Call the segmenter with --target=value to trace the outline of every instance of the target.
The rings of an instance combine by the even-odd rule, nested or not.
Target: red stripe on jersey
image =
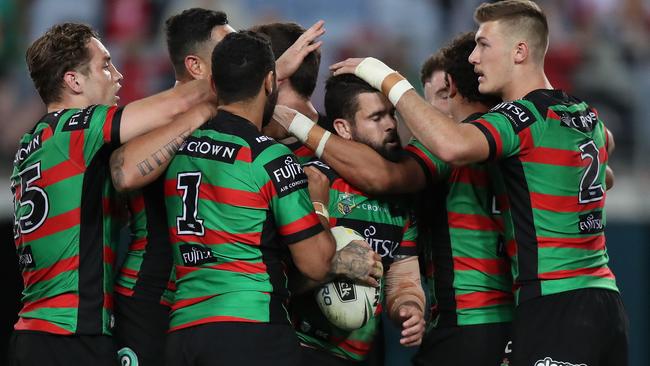
[[[114,285],[114,290],[115,292],[124,296],[130,297],[133,296],[134,291],[135,290],[126,288],[117,284]]]
[[[547,109],[547,114],[546,118],[548,119],[559,120],[557,121],[561,120],[561,117],[554,111],[550,109]]]
[[[362,196],[367,196],[365,194],[356,188],[352,186],[344,180],[341,178],[336,178],[332,184],[331,185],[331,189],[333,189],[340,192],[346,193],[350,193]]]
[[[53,133],[53,131],[52,129],[49,125],[43,129],[42,132],[41,139],[41,143],[43,143],[51,137],[52,137]]]
[[[436,167],[428,156],[421,150],[416,146],[412,145],[406,145],[408,146],[404,149],[411,152],[415,154],[423,161],[424,161],[429,171],[434,179],[437,175],[437,171]]]
[[[104,293],[104,301],[103,305],[105,309],[112,310],[113,308],[113,295],[108,293]]]
[[[543,147],[538,147],[533,149],[527,154],[521,155],[520,158],[522,162],[528,162],[571,167],[585,167],[591,160],[583,160],[580,153],[576,151],[562,149]],[[606,162],[607,152],[605,147],[601,147],[599,150],[599,156],[606,158],[601,160],[601,163]]]
[[[79,257],[77,255],[72,257],[63,259],[60,260],[48,267],[31,271],[27,269],[23,270],[22,274],[25,284],[30,285],[42,281],[49,280],[64,272],[75,270],[79,267]]]
[[[103,248],[104,256],[104,263],[111,265],[111,266],[114,265],[116,256],[112,248],[108,246],[105,245]]]
[[[544,247],[548,248],[552,247],[565,248],[572,248],[588,250],[605,250],[605,236],[603,235],[596,236],[577,238],[559,238],[541,237],[537,237],[537,241],[540,248]]]
[[[86,166],[85,162],[84,153],[84,130],[78,130],[70,132],[69,153],[70,160],[71,160],[81,166]]]
[[[233,243],[240,243],[252,245],[259,245],[261,240],[261,232],[247,233],[230,233],[221,231],[205,229],[204,236],[198,236],[194,234],[189,234],[192,241],[196,241],[206,245],[226,244]],[[170,229],[170,238],[175,242],[183,242],[187,241],[187,235],[177,233],[177,229],[174,227]]]
[[[503,212],[509,210],[510,208],[509,200],[507,194],[499,194],[495,196],[497,204],[497,209],[498,209]]]
[[[484,187],[488,186],[489,182],[489,178],[487,172],[482,169],[477,169],[470,166],[465,167],[453,169],[449,182],[456,182],[470,184],[480,187]]]
[[[144,251],[148,242],[146,237],[144,238],[140,238],[135,240],[130,243],[129,247],[129,251]]]
[[[104,121],[103,130],[103,138],[104,142],[109,143],[111,142],[112,130],[113,122],[113,118],[117,108],[118,107],[114,106],[112,107],[111,107],[107,110],[106,117]]]
[[[485,127],[492,136],[495,142],[496,147],[495,152],[494,158],[498,158],[502,155],[503,149],[503,145],[501,137],[499,133],[495,127],[484,119],[478,119],[473,121]]]
[[[488,274],[499,275],[509,273],[509,262],[502,258],[496,259],[486,259],[463,257],[453,257],[454,265],[454,270],[462,271],[473,270]]]
[[[39,319],[35,319],[19,318],[18,322],[15,324],[14,329],[17,330],[28,330],[39,331],[48,333],[64,335],[69,335],[74,333],[47,321]]]
[[[174,292],[172,291],[176,291],[176,285],[174,281],[168,281],[167,284],[167,288],[168,290]]]
[[[509,258],[512,258],[516,256],[517,252],[517,248],[516,241],[514,240],[509,240],[511,241],[507,241],[505,245],[507,254]]]
[[[520,149],[519,155],[525,155],[530,151],[534,149],[534,140],[532,136],[532,132],[530,128],[525,128],[525,129],[521,131],[518,135],[520,143],[519,145]]]
[[[139,271],[136,271],[132,269],[122,266],[120,270],[120,273],[126,277],[137,279],[138,277]]]
[[[172,310],[177,310],[194,304],[199,303],[215,296],[217,295],[206,295],[208,296],[203,296],[194,298],[186,299],[176,299],[171,309]]]
[[[244,207],[259,208],[263,209],[268,207],[267,201],[257,192],[252,192],[216,186],[205,183],[200,185],[200,190],[199,197],[215,202],[226,204],[234,206]]]
[[[317,215],[312,211],[303,217],[288,224],[287,225],[279,226],[277,230],[281,236],[288,236],[299,232],[309,228],[320,223]]]
[[[589,276],[605,278],[614,279],[614,275],[608,267],[598,267],[594,268],[584,268],[569,270],[561,270],[543,273],[539,273],[539,278],[543,280],[548,280],[570,278],[581,276]]]
[[[372,346],[372,342],[366,342],[339,337],[331,336],[330,341],[336,345],[349,352],[359,355],[364,355],[368,353]]]
[[[239,151],[236,157],[236,160],[250,163],[251,161],[252,163],[252,156],[251,151],[249,147],[242,146]]]
[[[500,227],[497,221],[491,217],[477,214],[463,214],[452,212],[448,212],[448,223],[450,228],[464,229],[486,231],[499,231]]]
[[[264,200],[266,201],[268,207],[268,204],[277,193],[273,184],[271,180],[269,180],[265,185],[261,187],[259,193]]]
[[[469,293],[455,296],[458,309],[478,308],[495,305],[511,303],[513,300],[513,296],[511,292],[494,291],[478,292]]]
[[[142,194],[138,194],[131,197],[130,198],[128,202],[129,208],[132,214],[136,214],[141,212],[145,209],[145,205],[144,198]]]
[[[24,234],[21,236],[23,243],[31,242],[36,240],[70,228],[79,225],[80,215],[80,207],[56,216],[47,218],[41,227],[31,233]]]
[[[209,269],[226,271],[237,272],[235,273],[255,274],[266,273],[266,265],[263,263],[251,263],[244,261],[232,261],[209,266],[192,267],[182,266],[178,266],[176,274],[178,280],[193,272],[203,269]]]
[[[401,247],[408,248],[412,248],[416,247],[416,242],[414,241],[402,241],[400,245]]]
[[[605,201],[605,193],[602,200],[583,204],[579,203],[577,195],[575,196],[559,196],[540,193],[531,192],[530,195],[532,208],[545,210],[555,212],[584,212],[603,208]]]
[[[306,157],[310,157],[314,156],[314,152],[304,145],[301,145],[301,146],[294,150],[293,152],[297,157],[301,157],[305,158]]]
[[[52,167],[47,169],[42,173],[42,177],[39,185],[46,187],[71,177],[75,176],[84,172],[84,167],[72,160],[66,160]]]
[[[48,298],[44,298],[31,302],[24,303],[22,308],[19,313],[19,315],[36,310],[43,308],[77,308],[79,301],[78,295],[74,294],[62,294],[57,296]]]
[[[198,320],[180,325],[175,327],[170,328],[168,332],[172,332],[177,330],[202,324],[217,322],[239,322],[256,323],[260,323],[260,321],[242,318],[229,316],[212,316],[214,317],[209,317]]]

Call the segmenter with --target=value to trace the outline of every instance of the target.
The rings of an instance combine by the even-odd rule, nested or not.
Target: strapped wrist
[[[316,214],[320,215],[329,220],[329,212],[326,207],[322,202],[318,201],[312,201],[312,204],[314,208]]]
[[[300,113],[296,113],[290,124],[288,128],[288,132],[295,136],[299,140],[304,144],[307,140],[309,133],[315,124],[315,123],[305,116]]]

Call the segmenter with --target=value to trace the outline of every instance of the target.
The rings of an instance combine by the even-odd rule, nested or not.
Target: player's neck
[[[459,122],[463,121],[473,114],[478,113],[485,113],[490,109],[485,105],[478,102],[469,102],[465,99],[461,97],[462,101],[453,106],[451,112],[453,120]]]
[[[74,96],[64,95],[61,100],[47,104],[47,113],[52,113],[64,109],[82,109],[87,107],[93,103],[80,96]]]
[[[247,120],[254,124],[258,130],[261,130],[264,111],[264,105],[258,96],[252,100],[248,101],[235,102],[230,104],[224,105],[219,106],[218,108],[238,116]]]
[[[538,89],[553,89],[553,87],[546,76],[543,69],[536,69],[523,73],[519,76],[515,75],[510,83],[503,90],[501,96],[504,101],[510,101],[522,99],[525,96],[531,92]]]
[[[287,90],[281,90],[278,96],[278,105],[284,105],[297,111],[304,115],[313,121],[318,121],[318,113],[309,99],[305,98],[297,93],[292,89],[287,88]]]

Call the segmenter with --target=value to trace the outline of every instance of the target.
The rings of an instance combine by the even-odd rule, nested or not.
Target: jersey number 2
[[[199,187],[201,182],[202,176],[200,172],[188,172],[186,173],[178,173],[177,178],[177,189],[183,191],[182,203],[183,203],[182,215],[177,217],[177,234],[194,235],[204,236],[204,231],[203,220],[198,218],[198,199]]]
[[[598,184],[597,180],[599,176],[600,164],[599,155],[599,151],[593,140],[589,140],[589,141],[579,146],[581,153],[581,158],[583,161],[588,160],[587,165],[580,182],[579,203],[587,203],[602,200],[604,192],[602,184]]]

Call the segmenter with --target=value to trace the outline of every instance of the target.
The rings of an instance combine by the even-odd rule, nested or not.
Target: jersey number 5
[[[40,161],[26,168],[18,174],[20,181],[20,197],[19,202],[16,202],[15,213],[14,238],[18,238],[21,234],[25,234],[33,232],[42,226],[48,215],[49,209],[49,203],[47,193],[41,188],[34,184],[41,178],[41,168]],[[26,206],[30,206],[29,212],[25,215],[19,216],[17,211]]]
[[[580,182],[579,203],[587,203],[602,200],[604,192],[602,184],[599,184],[597,180],[599,176],[600,168],[599,151],[593,140],[590,140],[579,146],[581,153],[581,158],[583,162],[587,160],[587,165]]]
[[[177,217],[177,230],[178,234],[204,236],[204,231],[203,220],[198,218],[198,199],[199,187],[201,182],[202,176],[200,172],[189,172],[185,173],[178,173],[177,178],[177,189],[183,191],[182,203],[183,203],[182,215]]]

